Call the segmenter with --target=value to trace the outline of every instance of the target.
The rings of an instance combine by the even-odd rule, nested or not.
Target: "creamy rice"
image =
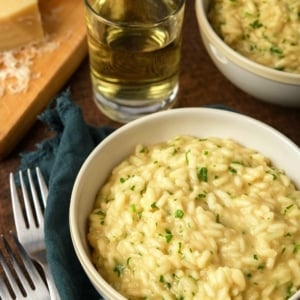
[[[224,40],[229,45],[238,52],[254,61],[275,69],[293,73],[300,73],[300,0],[268,0],[264,1],[260,0],[212,0],[209,12],[209,20],[216,31]]]
[[[102,276],[117,290],[129,299],[173,299],[178,300],[199,299],[225,300],[229,299],[262,300],[279,300],[288,299],[300,286],[300,193],[285,174],[271,165],[270,161],[261,154],[228,139],[213,138],[203,139],[187,136],[178,136],[164,143],[149,146],[137,145],[134,153],[116,167],[97,196],[94,209],[90,216],[88,239],[93,249],[93,261]]]

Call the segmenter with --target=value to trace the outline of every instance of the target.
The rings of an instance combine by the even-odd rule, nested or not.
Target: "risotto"
[[[228,45],[241,54],[256,62],[275,69],[293,73],[300,73],[300,0],[269,0],[265,1],[259,0],[212,0],[208,16],[211,23],[215,30],[224,40]]]
[[[99,272],[116,290],[129,299],[143,299],[186,300],[190,299],[213,300],[241,299],[254,300],[287,300],[300,286],[300,192],[283,172],[273,166],[269,160],[262,155],[229,139],[213,138],[202,139],[190,136],[177,136],[166,142],[149,146],[137,145],[134,153],[116,167],[107,181],[98,193],[94,209],[90,216],[88,238],[93,250],[92,259]]]

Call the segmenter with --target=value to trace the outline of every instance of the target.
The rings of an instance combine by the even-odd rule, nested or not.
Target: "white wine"
[[[92,9],[100,16],[105,16],[105,20],[101,17],[96,18],[91,12],[87,12],[87,17],[89,52],[91,74],[96,102],[104,112],[114,119],[120,119],[120,116],[113,116],[114,111],[133,115],[125,117],[125,122],[147,113],[167,108],[173,105],[178,91],[178,79],[180,59],[181,33],[184,6],[183,4],[177,9],[181,1],[154,1],[157,5],[153,5],[153,1],[131,0],[121,1],[98,1],[93,4]]]

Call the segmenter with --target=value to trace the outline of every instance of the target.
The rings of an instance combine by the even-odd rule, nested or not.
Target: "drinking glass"
[[[102,112],[110,118],[119,122],[125,123],[144,115],[158,111],[170,108],[176,103],[179,86],[179,73],[181,45],[181,33],[184,14],[185,0],[85,0],[88,43],[89,49],[90,72],[95,102]]]

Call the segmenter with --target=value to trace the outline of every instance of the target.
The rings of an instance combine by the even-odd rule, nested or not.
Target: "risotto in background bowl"
[[[278,105],[296,107],[300,107],[300,62],[299,53],[300,49],[299,16],[299,1],[273,1],[269,2],[257,1],[231,1],[195,0],[195,8],[201,36],[208,53],[219,70],[235,85],[247,93],[261,100]],[[287,19],[291,20],[289,26],[285,28],[284,23]],[[211,8],[212,3],[217,3],[213,11]],[[267,5],[272,5],[268,10]],[[279,38],[281,31],[283,36]],[[284,11],[280,6],[284,6]]]
[[[136,299],[212,299],[216,300],[233,299],[288,299],[300,286],[300,193],[297,189],[300,185],[299,169],[300,161],[300,152],[298,147],[282,134],[267,125],[238,113],[208,108],[179,108],[149,115],[129,123],[118,129],[99,144],[83,164],[73,188],[70,207],[70,230],[75,251],[84,270],[97,291],[107,300]]]

